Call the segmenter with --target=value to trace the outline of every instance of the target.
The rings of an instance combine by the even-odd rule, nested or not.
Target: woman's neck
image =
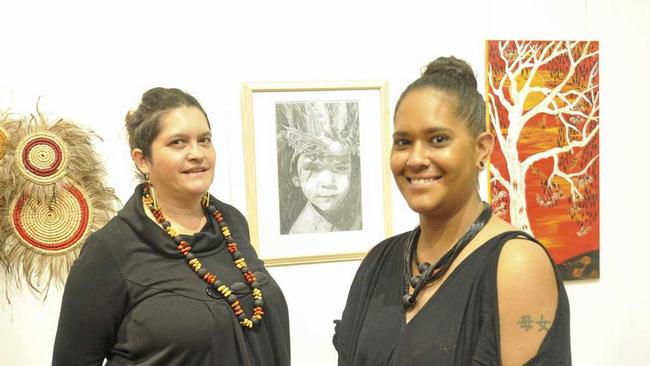
[[[176,197],[167,193],[163,190],[155,190],[154,186],[154,192],[156,203],[167,220],[171,222],[178,231],[183,234],[192,234],[201,230],[206,221],[204,212],[200,203],[201,197]]]
[[[417,253],[420,260],[432,263],[439,259],[444,254],[462,237],[479,215],[483,207],[482,201],[477,195],[470,199],[458,209],[439,216],[430,216],[420,215],[420,226],[421,232],[418,241]]]

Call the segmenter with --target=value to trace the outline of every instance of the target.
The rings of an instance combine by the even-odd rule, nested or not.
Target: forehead
[[[422,128],[425,129],[433,127],[443,127],[448,128],[465,126],[458,119],[455,114],[455,109],[456,101],[454,97],[450,96],[446,93],[430,88],[411,90],[402,100],[395,114],[395,130],[398,131],[405,129],[409,130]]]
[[[211,131],[206,117],[198,107],[187,107],[183,106],[169,110],[162,115],[159,122],[160,126],[159,135],[166,136],[180,134],[198,134]]]

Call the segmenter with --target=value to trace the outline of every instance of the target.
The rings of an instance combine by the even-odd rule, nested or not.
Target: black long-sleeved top
[[[143,186],[139,186],[121,211],[103,228],[90,236],[72,268],[66,284],[54,349],[52,364],[56,366],[101,365],[105,357],[109,366],[126,365],[210,365],[285,366],[290,364],[289,325],[287,305],[281,290],[268,273],[250,245],[247,222],[238,209],[212,198],[211,203],[221,211],[235,241],[261,286],[264,302],[264,314],[260,325],[251,330],[242,328],[226,300],[209,296],[206,290],[208,286],[187,264],[171,238],[145,214],[141,198]],[[207,269],[235,290],[247,316],[251,316],[252,296],[242,277],[241,271],[235,267],[217,223],[207,214],[208,221],[202,231],[189,238],[193,253]]]
[[[497,269],[500,252],[507,241],[518,236],[525,236],[534,239],[521,232],[507,232],[491,239],[478,248],[460,263],[431,298],[409,323],[405,323],[405,312],[401,299],[406,290],[404,275],[404,248],[408,237],[406,233],[387,239],[375,247],[363,261],[352,284],[342,319],[337,325],[333,344],[339,353],[339,366],[403,366],[414,365],[459,366],[500,365],[499,317],[497,295]],[[566,366],[571,365],[569,310],[568,298],[556,268],[556,279],[558,290],[558,304],[554,319],[536,355],[525,366],[540,366],[545,365]],[[533,331],[541,331],[533,319]]]

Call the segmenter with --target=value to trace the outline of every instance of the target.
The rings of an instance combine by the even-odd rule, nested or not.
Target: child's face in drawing
[[[302,154],[298,157],[296,169],[297,175],[292,178],[294,185],[300,188],[307,199],[315,206],[323,211],[329,211],[336,208],[344,198],[350,187],[351,165],[351,153],[344,153],[342,154],[326,154],[322,155],[314,154]]]

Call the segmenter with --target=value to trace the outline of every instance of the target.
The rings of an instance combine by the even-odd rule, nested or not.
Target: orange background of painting
[[[526,205],[532,231],[537,239],[544,243],[556,263],[560,263],[574,256],[599,249],[599,164],[598,157],[588,170],[593,179],[590,186],[596,216],[591,225],[591,229],[585,236],[578,236],[579,225],[570,218],[569,184],[562,179],[554,178],[553,182],[558,184],[565,197],[551,207],[543,207],[537,204],[536,196],[543,194],[542,179],[549,176],[553,169],[553,158],[548,158],[539,161],[531,166],[526,175]],[[558,134],[561,124],[555,115],[539,114],[530,120],[522,130],[518,143],[520,162],[531,155],[557,146]],[[575,173],[583,170],[591,159],[599,150],[598,132],[584,148],[574,148],[573,156],[578,161],[573,168],[565,171],[565,173]],[[490,159],[490,164],[495,165],[505,180],[509,180],[505,159],[501,151],[498,141]],[[534,84],[550,86],[555,85],[547,69],[543,65],[535,77]],[[541,95],[532,95],[526,100],[524,112],[541,102]],[[503,127],[506,114],[504,107],[497,102],[497,107],[500,111]],[[568,83],[563,90],[576,90],[580,87]],[[486,47],[493,47],[500,41],[488,41]],[[488,183],[489,192],[492,196],[493,184]],[[502,128],[502,132],[506,137],[508,127]],[[509,211],[503,218],[509,221]],[[597,74],[594,83],[599,86]],[[487,84],[488,94],[492,92]],[[598,122],[590,122],[595,127]],[[590,57],[597,59],[598,55]],[[595,43],[596,50],[599,44]]]

